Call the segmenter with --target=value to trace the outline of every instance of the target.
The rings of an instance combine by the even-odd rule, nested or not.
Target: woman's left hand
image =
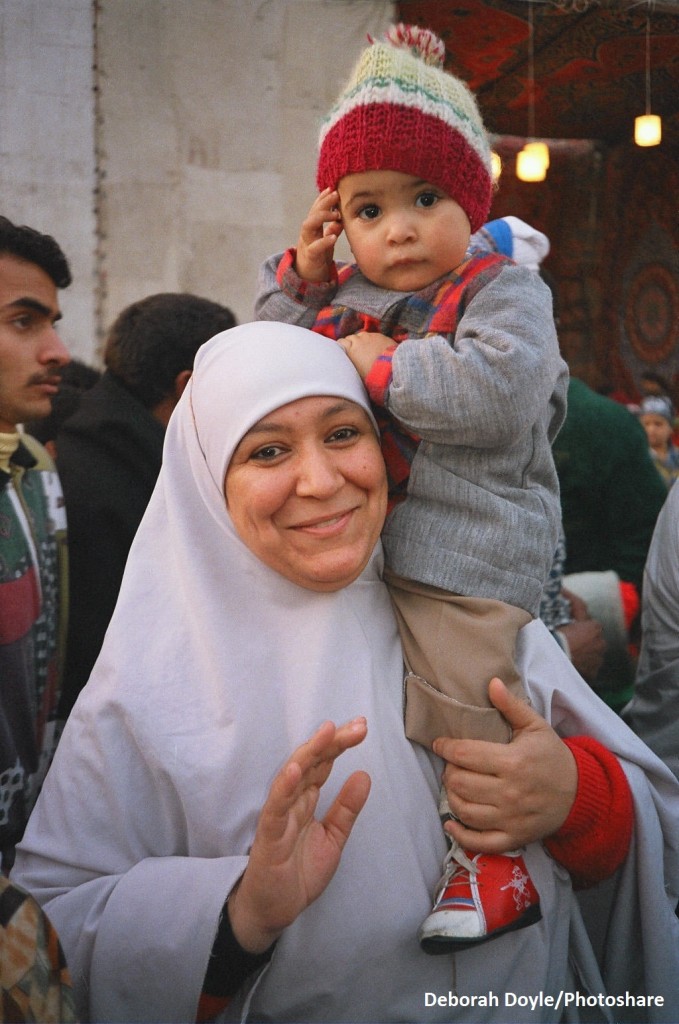
[[[367,721],[361,717],[338,727],[326,721],[307,742],[298,747],[274,779],[259,819],[246,870],[232,891],[227,906],[233,933],[245,951],[257,954],[266,950],[280,935],[326,888],[339,864],[342,852],[355,822],[369,795],[370,779],[366,772],[356,771],[351,774],[322,818],[315,817],[321,789],[329,777],[335,762],[344,752],[361,743],[367,734]]]
[[[457,740],[442,738],[435,741],[433,750],[447,762],[442,776],[450,808],[459,820],[446,823],[446,830],[465,848],[476,852],[499,853],[520,847],[554,834],[566,820],[577,792],[578,774],[574,757],[549,724],[528,704],[512,696],[498,678],[489,683],[489,697],[511,726],[513,733],[510,743],[502,744],[476,740]]]

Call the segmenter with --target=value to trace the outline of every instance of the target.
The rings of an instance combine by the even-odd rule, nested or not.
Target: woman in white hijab
[[[380,577],[384,473],[362,384],[339,345],[299,328],[258,322],[213,338],[199,353],[192,379],[168,426],[162,473],[130,554],[120,596],[99,660],[68,724],[17,857],[16,879],[36,895],[57,928],[68,959],[83,1019],[113,1021],[195,1021],[202,994],[229,994],[212,980],[223,968],[242,983],[219,1019],[311,1021],[555,1021],[563,1018],[675,1020],[679,1004],[677,921],[679,821],[676,780],[592,693],[538,621],[522,630],[519,657],[535,710],[518,704],[496,685],[496,699],[516,731],[503,768],[484,744],[442,743],[451,806],[480,832],[457,837],[510,847],[520,842],[541,900],[542,921],[480,947],[432,958],[421,951],[416,936],[445,848],[436,805],[443,762],[404,737],[401,706],[402,658],[391,607]],[[537,711],[565,737],[586,732],[617,754],[635,800],[635,825],[629,852],[616,876],[591,892],[599,944],[595,955],[568,872],[536,840],[559,831],[570,814],[578,779],[571,753]]]

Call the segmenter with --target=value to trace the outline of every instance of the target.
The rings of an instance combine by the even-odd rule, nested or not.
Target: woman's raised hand
[[[290,923],[323,892],[337,869],[343,849],[355,822],[368,797],[371,782],[367,773],[358,771],[349,776],[321,821],[315,815],[321,788],[328,778],[336,759],[346,750],[362,742],[368,732],[365,718],[357,718],[339,727],[330,722],[324,723],[311,738],[294,752],[274,780],[259,819],[246,870],[231,894],[227,905],[232,929],[240,945],[250,953],[264,952]]]

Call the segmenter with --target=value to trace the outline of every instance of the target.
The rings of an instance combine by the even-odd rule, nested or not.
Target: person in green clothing
[[[591,616],[602,621],[608,642],[608,652],[601,670],[593,684],[604,700],[617,711],[630,699],[634,672],[627,648],[638,630],[638,616],[643,570],[657,517],[666,497],[666,489],[650,457],[646,435],[637,418],[622,405],[593,391],[581,380],[571,376],[568,391],[568,410],[566,420],[552,448],[560,484],[563,523],[566,540],[565,586],[586,600]]]

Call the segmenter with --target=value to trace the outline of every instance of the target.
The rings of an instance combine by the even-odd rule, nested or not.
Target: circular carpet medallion
[[[679,341],[679,283],[669,270],[661,264],[654,263],[639,268],[629,288],[624,313],[626,333],[634,351],[639,358],[648,363],[657,363],[669,358]]]

